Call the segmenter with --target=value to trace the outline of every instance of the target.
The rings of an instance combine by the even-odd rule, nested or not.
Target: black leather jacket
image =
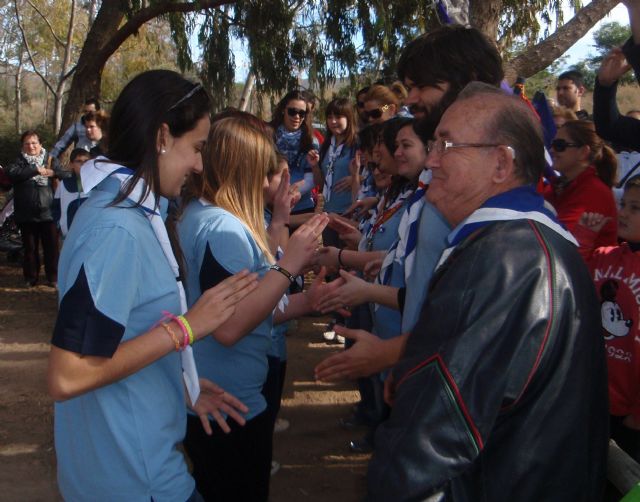
[[[51,209],[54,195],[52,178],[48,178],[46,185],[38,184],[35,177],[38,173],[36,164],[30,164],[21,154],[14,162],[7,167],[7,173],[13,184],[14,193],[15,219],[17,223],[31,223],[53,221]],[[55,177],[60,178],[68,177],[71,173],[61,169],[57,159],[53,159],[51,166],[55,173]],[[46,166],[49,154],[46,154],[44,161]]]
[[[604,487],[608,431],[608,403],[604,344],[600,329],[600,309],[589,273],[573,245],[543,225],[527,220],[494,223],[476,232],[459,245],[431,281],[428,300],[407,343],[405,354],[392,373],[397,389],[390,419],[379,427],[368,475],[368,501],[420,501],[441,490],[446,501],[599,501]]]

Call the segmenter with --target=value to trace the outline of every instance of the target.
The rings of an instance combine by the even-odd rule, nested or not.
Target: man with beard
[[[457,25],[449,25],[416,38],[405,47],[398,62],[398,75],[409,92],[404,104],[409,107],[413,116],[420,120],[429,117],[437,124],[444,111],[456,98],[461,89],[471,81],[479,81],[498,86],[503,78],[502,61],[494,43],[478,30]]]
[[[405,103],[420,123],[416,128],[425,142],[432,137],[435,128],[445,110],[456,98],[459,92],[471,81],[481,81],[497,87],[503,79],[503,74],[501,58],[494,43],[478,30],[457,25],[447,25],[415,39],[404,48],[398,63],[398,75],[409,91]],[[382,340],[362,330],[351,330],[335,325],[335,332],[356,340],[354,346],[321,362],[316,369],[316,378],[328,381],[366,376],[379,372],[394,365],[400,357],[409,332],[413,326],[427,294],[427,289],[434,262],[426,257],[442,251],[446,242],[434,242],[429,233],[435,210],[431,204],[425,203],[419,213],[414,226],[418,232],[414,264],[407,274],[413,279],[398,295],[398,305],[403,312],[402,327],[405,334],[388,340]]]

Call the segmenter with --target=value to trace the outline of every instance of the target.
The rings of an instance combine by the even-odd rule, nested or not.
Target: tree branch
[[[76,0],[71,0],[71,9],[66,40],[66,44],[64,46],[64,57],[59,80],[60,86],[62,86],[69,76],[73,73],[74,68],[70,72],[66,72],[71,62],[72,45],[76,10]],[[64,87],[62,87],[62,91],[64,91]]]
[[[25,0],[39,15],[43,20],[46,24],[54,39],[60,46],[64,47],[64,44],[60,38],[55,33],[52,26],[47,18],[34,3],[30,0]]]
[[[35,73],[39,76],[47,88],[55,95],[55,90],[49,82],[46,77],[38,68],[35,63],[34,58],[25,33],[20,16],[18,4],[18,0],[14,1],[17,23],[21,36],[24,45],[28,55],[31,64],[33,68]]]
[[[515,82],[516,77],[521,76],[526,78],[531,76],[545,68],[562,55],[580,38],[586,34],[591,28],[617,5],[621,0],[593,0],[579,11],[571,20],[559,28],[551,35],[536,45],[532,47],[505,63],[505,77],[510,82]]]
[[[212,8],[217,8],[223,5],[235,3],[235,0],[199,0],[201,1],[179,3],[171,1],[164,1],[153,4],[140,10],[130,17],[124,25],[120,27],[115,35],[109,39],[108,43],[100,49],[100,57],[106,61],[124,42],[128,37],[136,33],[143,24],[158,16],[170,13],[177,12],[187,13]]]

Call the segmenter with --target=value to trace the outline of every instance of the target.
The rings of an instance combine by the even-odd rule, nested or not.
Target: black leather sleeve
[[[397,389],[390,419],[378,429],[368,478],[369,500],[421,500],[435,492],[447,488],[447,483],[467,470],[483,451],[501,413],[518,403],[528,386],[534,382],[548,344],[553,342],[555,288],[551,260],[543,239],[537,238],[535,224],[520,223],[513,225],[507,224],[496,230],[470,238],[457,249],[433,279],[428,301],[423,308],[420,318],[408,340],[405,355],[393,371]]]

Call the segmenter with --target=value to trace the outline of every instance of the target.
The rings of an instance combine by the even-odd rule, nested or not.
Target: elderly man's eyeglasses
[[[298,109],[294,108],[287,108],[287,112],[288,116],[293,118],[294,117],[298,116],[302,119],[304,119],[307,113],[305,110]]]
[[[387,104],[383,106],[369,111],[366,111],[362,114],[370,119],[377,119],[381,118],[384,112],[385,112],[389,109],[390,105]]]
[[[572,147],[578,148],[578,147],[584,146],[578,143],[572,143],[560,138],[553,140],[550,145],[552,149],[558,152],[564,152],[567,148]]]
[[[426,149],[428,153],[436,152],[439,155],[443,155],[451,149],[460,148],[494,148],[504,146],[510,151],[513,159],[515,159],[515,150],[511,146],[500,144],[476,143],[456,143],[443,139],[439,139],[437,140],[431,140],[427,142]]]

